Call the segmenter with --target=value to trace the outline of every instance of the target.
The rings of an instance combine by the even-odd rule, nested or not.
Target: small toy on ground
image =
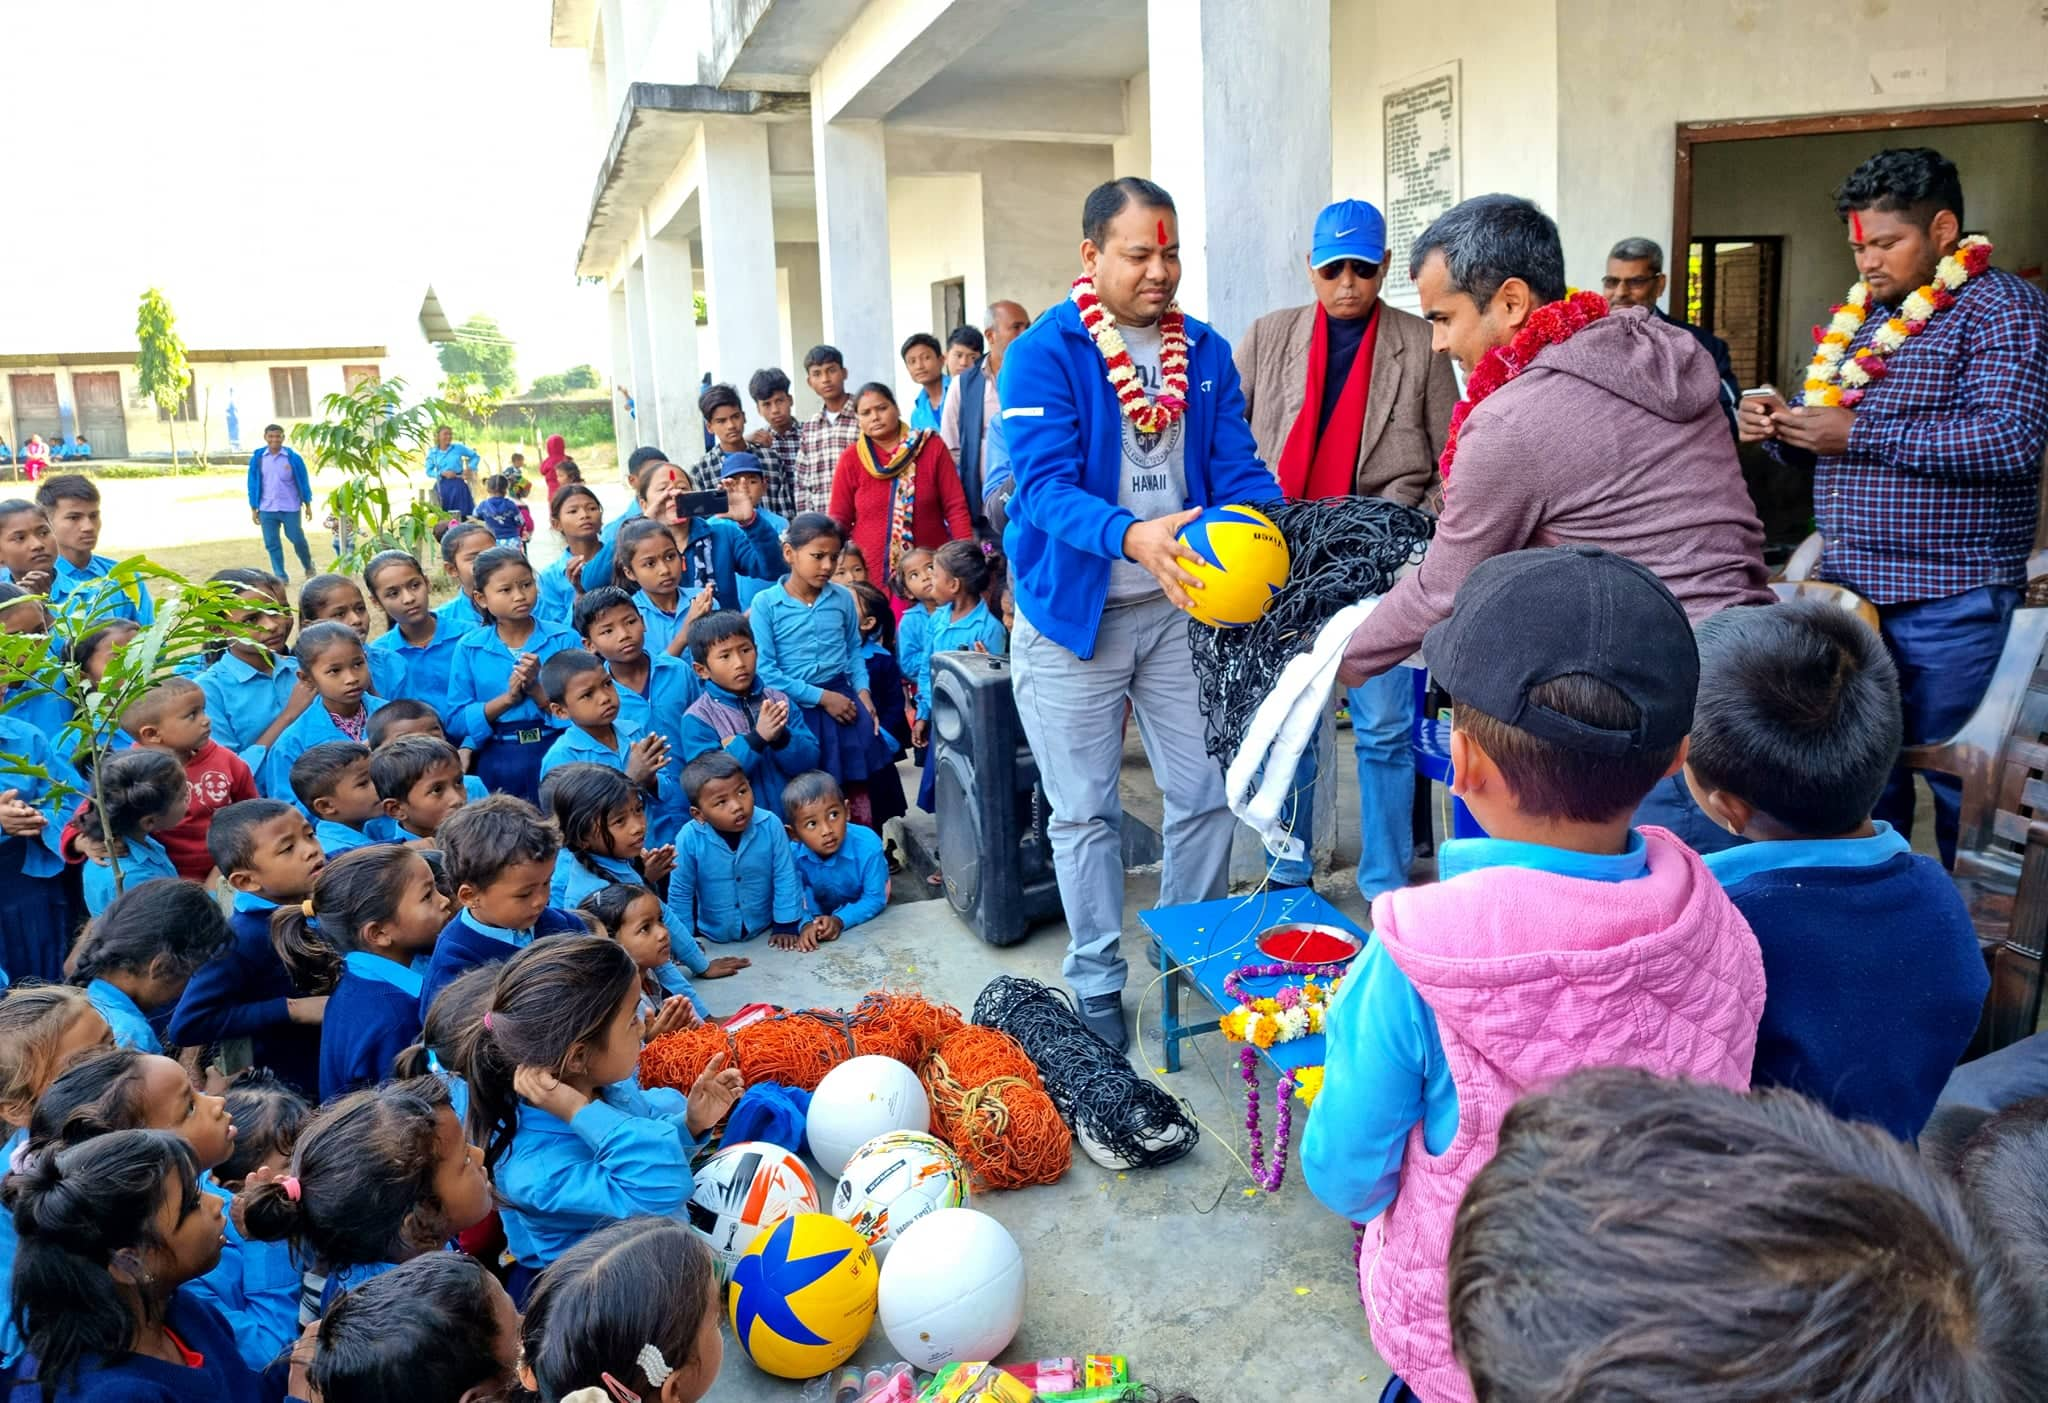
[[[1009,1345],[1022,1321],[1026,1282],[1021,1253],[1008,1231],[988,1215],[964,1207],[938,1210],[910,1227],[897,1241],[882,1269],[879,1310],[882,1327],[892,1346],[914,1366],[930,1370],[949,1362],[992,1359]]]
[[[866,1242],[849,1226],[823,1213],[802,1213],[761,1232],[735,1265],[728,1291],[729,1317],[737,1343],[757,1367],[780,1378],[807,1379],[838,1368],[861,1347],[876,1314],[880,1270]]]
[[[902,1063],[883,1056],[861,1056],[833,1068],[816,1086],[806,1125],[806,1135],[813,1158],[825,1173],[838,1178],[854,1151],[876,1137],[895,1130],[928,1131],[932,1112],[919,1077]]]
[[[819,1212],[820,1200],[810,1173],[800,1158],[777,1145],[751,1140],[723,1148],[697,1171],[687,1207],[689,1224],[711,1247],[721,1285],[730,1281],[733,1266],[748,1246],[765,1230],[791,1215]]]
[[[882,1135],[861,1146],[845,1164],[832,1200],[832,1214],[855,1228],[869,1242],[879,1261],[886,1262],[888,1249],[911,1225],[937,1210],[966,1206],[971,1196],[969,1170],[952,1149],[932,1135],[899,1130]]]

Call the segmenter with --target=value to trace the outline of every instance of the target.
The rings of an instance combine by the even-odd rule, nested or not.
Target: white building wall
[[[804,354],[824,340],[818,249],[816,242],[777,242],[776,259],[783,282],[784,346],[779,364],[790,377],[796,415],[806,417],[817,412],[821,404],[807,384],[802,366]]]
[[[1124,84],[1125,135],[1111,144],[1111,158],[1114,176],[1136,176],[1149,179],[1152,165],[1149,70],[1137,74]]]
[[[983,177],[978,174],[951,175],[892,176],[888,183],[890,274],[892,293],[892,350],[915,331],[930,332],[942,341],[951,328],[938,326],[936,285],[956,278],[965,281],[965,305],[972,319],[987,300],[984,252]],[[848,364],[850,383],[878,380],[894,385],[906,402],[912,387],[899,358],[885,368]]]

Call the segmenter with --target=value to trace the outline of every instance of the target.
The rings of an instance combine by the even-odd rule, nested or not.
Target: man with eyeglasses
[[[1635,306],[1648,308],[1654,317],[1688,331],[1712,357],[1722,386],[1722,408],[1732,435],[1736,430],[1736,414],[1742,390],[1733,371],[1727,342],[1700,327],[1667,315],[1658,305],[1667,285],[1661,245],[1647,238],[1633,237],[1618,242],[1610,251],[1601,288],[1612,308]]]
[[[1448,356],[1432,352],[1428,323],[1380,301],[1386,249],[1385,220],[1377,207],[1362,201],[1344,199],[1320,212],[1306,260],[1312,303],[1266,314],[1239,343],[1235,354],[1255,441],[1291,500],[1376,495],[1413,507],[1431,494],[1458,390]],[[1412,673],[1397,667],[1348,691],[1364,838],[1356,882],[1366,901],[1405,884],[1413,850],[1411,823],[1414,771],[1409,738],[1414,708]],[[1299,768],[1290,798],[1289,827],[1306,842],[1313,807],[1314,765],[1311,751]],[[1275,859],[1270,877],[1276,886],[1307,885],[1312,871],[1310,853],[1297,860]]]

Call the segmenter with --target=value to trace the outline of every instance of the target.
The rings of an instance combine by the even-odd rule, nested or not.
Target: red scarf
[[[1454,407],[1439,468],[1447,490],[1464,422],[1476,406],[1527,369],[1544,347],[1562,343],[1591,323],[1607,315],[1610,309],[1604,297],[1584,290],[1536,309],[1509,343],[1489,349],[1466,379],[1465,398]]]
[[[1365,415],[1377,329],[1378,307],[1373,309],[1340,396],[1319,439],[1317,431],[1325,389],[1328,353],[1326,313],[1319,304],[1314,314],[1304,402],[1284,444],[1276,470],[1285,497],[1292,500],[1348,496],[1354,491],[1357,459]]]

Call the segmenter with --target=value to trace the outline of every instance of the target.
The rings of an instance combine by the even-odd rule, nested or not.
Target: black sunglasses
[[[1319,267],[1315,271],[1324,281],[1335,281],[1347,267],[1358,280],[1370,280],[1379,276],[1382,264],[1347,257]]]

